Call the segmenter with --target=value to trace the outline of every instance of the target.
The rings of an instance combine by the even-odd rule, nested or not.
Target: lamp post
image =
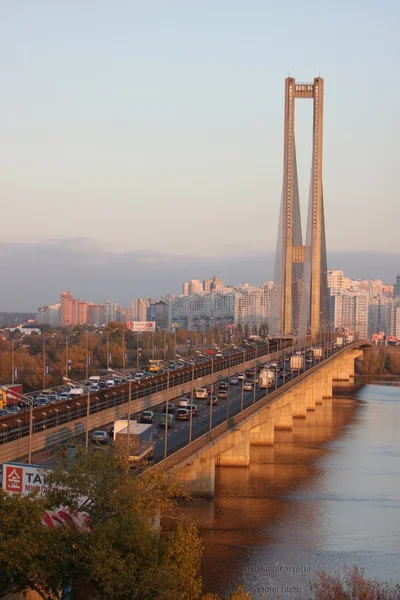
[[[30,414],[29,421],[29,428],[28,449],[28,464],[31,464],[32,450],[32,440],[33,418],[33,400],[27,396],[22,394],[18,394],[14,392],[8,392],[8,397],[17,400],[22,401],[24,404],[29,405],[29,410]]]
[[[123,328],[122,335],[122,368],[124,374],[125,372],[125,331]],[[129,438],[129,435],[128,436]]]
[[[86,331],[85,334],[85,341],[86,359],[86,368],[85,375],[87,381],[89,376],[88,370],[89,372],[88,350],[88,331]]]
[[[164,460],[167,456],[168,438],[168,404],[169,382],[169,378],[170,372],[168,369],[167,374],[167,382],[165,398],[165,420],[164,441]]]
[[[129,463],[129,442],[130,434],[129,436],[130,426],[131,405],[132,393],[132,381],[130,378],[128,385],[128,405],[127,426],[127,433],[128,431],[127,438],[127,455],[128,465]]]
[[[23,336],[22,336],[16,340],[12,339],[12,346],[11,359],[12,364],[11,366],[12,372],[11,381],[13,385],[15,382],[15,344],[18,342],[22,341],[25,336],[24,334]]]
[[[48,339],[53,338],[55,334],[54,334],[47,338],[43,337],[43,389],[45,389],[46,385],[46,366],[47,368],[46,361],[46,352],[45,345]]]
[[[211,388],[210,405],[209,424],[209,428],[210,432],[212,428],[212,414],[213,390],[214,367],[214,358],[215,357],[211,356]]]
[[[91,396],[90,389],[91,388],[85,387],[82,388],[87,392],[86,407],[86,417],[85,446],[86,452],[88,452],[89,444],[89,436],[90,414],[90,400]],[[63,379],[66,383],[75,385],[80,383],[66,377],[63,377]]]
[[[192,439],[192,427],[193,411],[193,407],[194,387],[194,380],[195,364],[193,361],[192,368],[192,377],[191,396],[191,400],[189,420],[189,444],[191,443]]]
[[[241,382],[241,412],[243,411],[244,403],[244,379],[242,379]],[[244,367],[245,360],[246,350],[244,349],[242,349],[243,355],[243,365]],[[244,375],[244,370],[242,373],[243,377]]]

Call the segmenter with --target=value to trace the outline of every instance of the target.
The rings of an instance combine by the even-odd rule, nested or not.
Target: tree
[[[172,514],[175,504],[175,499],[184,492],[168,474],[157,468],[149,469],[135,477],[122,458],[107,449],[93,453],[82,453],[74,466],[69,470],[54,469],[46,478],[48,489],[42,497],[32,494],[28,497],[0,492],[0,588],[3,593],[20,592],[27,588],[35,589],[44,600],[61,600],[63,588],[72,581],[75,598],[130,600],[162,599],[167,600],[199,600],[202,596],[202,585],[199,570],[203,545],[193,523],[179,520],[173,534],[160,535],[153,524],[159,514]],[[40,525],[44,509],[51,510],[60,506],[68,507],[72,512],[84,512],[88,514],[87,528],[82,531],[66,525],[50,528]]]

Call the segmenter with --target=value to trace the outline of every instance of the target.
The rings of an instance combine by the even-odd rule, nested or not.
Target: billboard
[[[134,321],[132,322],[131,323],[131,330],[134,332],[155,332],[155,322],[145,321]]]
[[[37,465],[31,465],[22,463],[10,462],[4,462],[3,466],[2,487],[4,491],[24,494],[28,494],[36,490],[39,492],[44,492],[47,488],[44,480],[46,472],[50,472],[50,468]]]

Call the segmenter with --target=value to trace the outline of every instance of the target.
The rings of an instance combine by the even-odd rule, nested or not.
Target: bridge
[[[360,341],[352,344],[337,352],[331,352],[323,361],[300,374],[289,382],[283,384],[277,389],[246,408],[237,415],[232,416],[216,427],[161,462],[164,467],[174,469],[180,480],[185,483],[189,494],[194,497],[213,497],[215,489],[215,467],[248,467],[250,463],[250,446],[274,446],[274,435],[277,430],[293,430],[293,419],[305,419],[319,405],[327,404],[332,397],[332,387],[337,381],[346,382],[351,381],[354,376],[354,362],[370,344],[366,341]]]

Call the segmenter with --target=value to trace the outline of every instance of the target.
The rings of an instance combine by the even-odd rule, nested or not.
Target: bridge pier
[[[322,404],[322,377],[320,373],[316,373],[314,378],[313,379],[314,386],[315,390],[315,404],[318,405]]]
[[[250,461],[250,433],[241,429],[236,429],[231,435],[233,436],[233,446],[226,451],[222,451],[216,459],[215,466],[249,467]],[[232,443],[230,439],[228,443]]]
[[[273,406],[274,412],[274,426],[275,430],[292,430],[293,426],[293,414],[290,393],[287,393],[281,398],[277,400]]]
[[[270,446],[274,444],[274,411],[271,407],[267,407],[263,412],[256,415],[249,421],[248,426],[250,434],[250,445],[265,446]]]
[[[309,383],[308,384],[305,388],[306,405],[307,411],[315,411],[315,390],[313,385]]]
[[[300,384],[295,391],[292,392],[292,414],[293,418],[306,418],[307,414],[307,403],[306,390],[307,384]]]
[[[210,498],[214,497],[215,491],[215,458],[200,457],[182,468],[179,472],[179,480],[185,484],[185,488],[188,494],[193,497],[197,497]]]
[[[322,397],[323,399],[327,399],[332,398],[332,390],[333,372],[330,370],[326,370],[323,375],[323,380]]]

